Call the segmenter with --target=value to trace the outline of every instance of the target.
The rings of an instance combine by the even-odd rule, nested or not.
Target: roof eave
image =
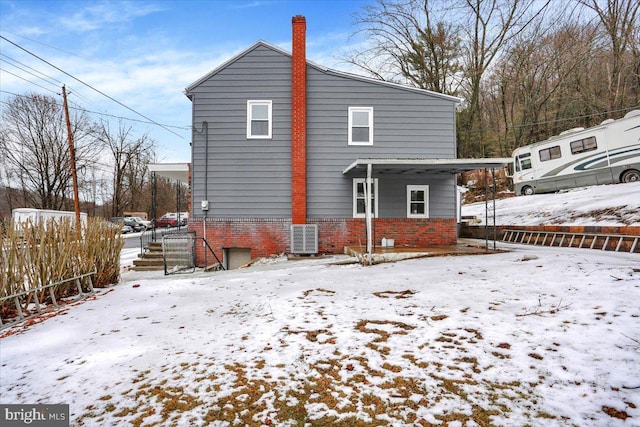
[[[461,98],[406,85],[380,80],[347,72],[337,70],[323,66],[307,59],[306,61],[307,65],[312,67],[323,73],[345,78],[406,90],[437,97],[457,104],[462,102]],[[279,47],[262,40],[259,41],[237,54],[197,80],[184,90],[185,95],[190,99],[193,99],[190,92],[203,82],[210,78],[222,70],[260,46],[264,46],[286,56],[291,57],[291,53]]]
[[[347,167],[343,172],[344,175],[348,175],[369,165],[375,168],[390,168],[400,170],[419,169],[425,171],[435,171],[444,172],[449,171],[453,174],[473,170],[486,168],[488,169],[497,168],[501,168],[511,162],[511,158],[496,158],[458,159],[454,158],[448,159],[420,158],[378,158],[374,159],[366,158],[358,158]]]
[[[462,103],[463,99],[458,97],[412,86],[376,79],[369,77],[329,68],[321,66],[310,61],[307,61],[308,65],[312,66],[322,72],[340,77],[391,87],[437,97],[457,104]]]

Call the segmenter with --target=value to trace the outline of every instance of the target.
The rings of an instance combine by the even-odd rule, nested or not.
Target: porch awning
[[[149,165],[149,171],[154,172],[159,176],[166,178],[177,180],[185,184],[189,183],[190,163],[153,163]]]
[[[488,158],[466,159],[442,159],[420,158],[386,158],[362,159],[358,158],[343,171],[344,175],[356,177],[366,177],[368,165],[372,165],[372,175],[377,176],[395,174],[410,175],[427,174],[456,174],[472,170],[501,168],[513,160],[510,158]]]
[[[372,203],[372,193],[371,186],[372,178],[387,175],[394,175],[447,174],[452,175],[472,170],[501,168],[511,162],[510,158],[451,159],[407,158],[384,158],[368,159],[357,159],[344,170],[342,174],[353,177],[366,177],[364,190],[365,198],[365,216],[367,235],[367,256],[371,261],[372,247],[372,216],[370,207]]]

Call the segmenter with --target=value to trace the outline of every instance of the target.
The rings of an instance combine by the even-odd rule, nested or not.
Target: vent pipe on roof
[[[306,101],[306,20],[304,16],[297,15],[292,18],[292,71],[291,92],[292,96],[291,105],[291,156],[292,178],[292,224],[306,224],[306,218]]]

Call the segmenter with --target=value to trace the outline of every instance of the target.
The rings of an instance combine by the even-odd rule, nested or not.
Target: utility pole
[[[76,220],[76,230],[79,234],[81,229],[80,209],[79,205],[78,186],[75,159],[75,153],[74,144],[69,115],[67,100],[66,89],[64,85],[62,86],[63,102],[65,111],[66,123],[67,127],[71,169],[72,175],[74,198],[74,204]]]

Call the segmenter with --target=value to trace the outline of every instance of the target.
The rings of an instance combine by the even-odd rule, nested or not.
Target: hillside
[[[612,226],[640,226],[640,182],[626,184],[604,185],[572,189],[550,194],[539,194],[531,196],[521,196],[496,200],[496,225],[589,225]],[[476,216],[484,225],[485,215],[485,202],[479,202],[462,205],[462,216]],[[489,223],[491,223],[492,204],[489,202]]]

